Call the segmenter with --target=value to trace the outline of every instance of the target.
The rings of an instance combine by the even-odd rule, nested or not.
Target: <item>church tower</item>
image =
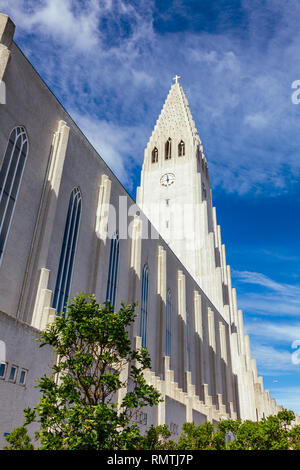
[[[137,191],[137,203],[151,222],[210,299],[227,320],[229,320],[229,303],[226,299],[226,268],[225,251],[220,239],[220,228],[217,226],[215,208],[213,208],[207,163],[199,136],[184,92],[176,76],[155,126],[144,153],[144,161],[141,176],[141,184]]]

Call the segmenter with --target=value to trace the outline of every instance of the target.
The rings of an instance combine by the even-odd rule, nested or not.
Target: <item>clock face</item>
[[[172,173],[167,173],[163,175],[160,180],[161,185],[167,187],[174,183],[175,179],[175,175]]]

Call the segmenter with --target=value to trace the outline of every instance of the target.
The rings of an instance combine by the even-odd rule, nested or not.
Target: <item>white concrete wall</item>
[[[35,341],[39,336],[39,331],[20,321],[17,321],[12,317],[0,312],[0,341],[5,344],[5,356],[0,358],[1,362],[7,364],[5,376],[0,380],[0,449],[7,444],[4,434],[9,433],[15,428],[24,424],[24,409],[36,405],[39,399],[39,392],[35,387],[36,385],[35,380],[41,377],[45,374],[49,374],[54,360],[54,355],[52,349],[47,346],[42,347]],[[17,373],[14,381],[9,380],[10,372],[12,366],[17,367]],[[27,371],[25,384],[20,384],[20,375],[22,369]],[[35,428],[31,426],[30,430],[32,435]]]

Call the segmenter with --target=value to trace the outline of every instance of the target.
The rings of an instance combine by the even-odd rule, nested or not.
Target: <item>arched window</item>
[[[106,296],[106,302],[110,301],[110,302],[114,307],[115,303],[116,291],[117,279],[119,259],[119,238],[118,233],[114,233],[112,240],[111,238],[110,254],[109,263],[108,278]]]
[[[205,185],[202,181],[202,200],[206,200],[207,198],[207,192],[205,186]]]
[[[69,204],[63,239],[58,271],[52,307],[59,313],[65,310],[69,295],[71,279],[72,275],[79,228],[81,213],[81,204],[82,198],[79,188],[74,188],[71,194]]]
[[[186,156],[185,155],[185,144],[183,140],[181,140],[178,145],[178,157]]]
[[[152,151],[152,163],[157,163],[158,161],[158,150],[155,146],[154,149]]]
[[[171,293],[169,289],[167,293],[166,306],[166,356],[171,356],[171,314],[172,310],[171,303]]]
[[[171,138],[168,138],[168,139],[165,144],[165,158],[166,160],[171,159],[172,153],[172,142]]]
[[[149,272],[147,264],[143,267],[142,282],[141,304],[140,332],[140,335],[142,339],[142,347],[146,347],[147,323],[147,316],[148,292],[149,276]]]
[[[0,362],[5,362],[6,358],[6,343],[2,340],[0,340]]]
[[[191,363],[190,344],[190,319],[188,311],[186,314],[186,363],[187,371],[191,371]]]
[[[23,127],[17,127],[11,132],[3,160],[0,171],[0,263],[1,261],[11,222],[20,185],[25,164],[28,152],[28,140],[26,132]]]

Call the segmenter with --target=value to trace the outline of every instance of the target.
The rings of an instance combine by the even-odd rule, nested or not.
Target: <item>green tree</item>
[[[212,437],[211,444],[211,448],[214,450],[223,450],[227,449],[228,443],[230,442],[228,438],[235,439],[236,434],[241,424],[241,419],[233,420],[228,420],[223,419],[218,422],[217,428]]]
[[[222,420],[218,422],[215,429],[211,422],[207,422],[197,426],[188,422],[183,424],[182,431],[178,442],[171,445],[171,441],[167,441],[168,448],[180,450],[300,450],[300,426],[292,426],[295,419],[295,415],[292,411],[284,409],[275,416],[271,415],[258,422],[247,420],[242,422],[240,419],[234,420]],[[155,443],[159,442],[156,436],[159,430],[157,428],[156,435],[153,429],[151,435]]]
[[[288,437],[290,449],[295,450],[300,450],[300,425],[296,425],[291,429],[289,433],[289,437]]]
[[[295,420],[295,415],[292,411],[286,410],[281,410],[276,416],[271,415],[257,422],[247,420],[239,425],[235,432],[235,439],[227,445],[226,449],[237,450],[241,449],[250,450],[287,450],[291,448],[290,443],[290,424]]]
[[[57,316],[56,320],[42,332],[40,338],[41,346],[50,345],[55,349],[57,361],[53,368],[53,376],[44,376],[37,381],[41,394],[41,399],[33,409],[26,408],[24,430],[30,423],[37,422],[40,429],[36,434],[39,444],[39,449],[52,450],[68,449],[72,450],[81,449],[132,449],[138,446],[141,438],[138,428],[132,421],[133,413],[142,407],[156,405],[161,401],[160,394],[155,388],[147,384],[142,371],[152,366],[147,349],[132,350],[127,328],[134,322],[136,304],[126,306],[123,302],[121,309],[117,313],[109,303],[104,306],[100,306],[93,295],[87,298],[85,294],[80,294],[68,302],[66,314]],[[17,434],[19,441],[13,437],[8,438],[10,449],[23,448],[18,429]],[[119,392],[123,392],[118,407],[116,398]],[[122,372],[128,368],[128,377],[122,378]]]
[[[9,446],[4,446],[4,450],[20,450],[18,449],[27,450],[34,450],[34,447],[29,436],[28,435],[26,427],[22,426],[17,428],[10,433],[6,438],[7,442],[11,445],[8,447]]]
[[[185,422],[182,427],[183,431],[180,436],[177,446],[178,450],[210,450],[212,447],[212,441],[214,430],[212,423],[208,422],[195,426],[194,423]]]
[[[140,449],[147,450],[172,450],[176,449],[177,443],[170,439],[171,436],[171,432],[166,424],[163,425],[153,426],[148,429],[144,436],[141,437],[140,444]]]

